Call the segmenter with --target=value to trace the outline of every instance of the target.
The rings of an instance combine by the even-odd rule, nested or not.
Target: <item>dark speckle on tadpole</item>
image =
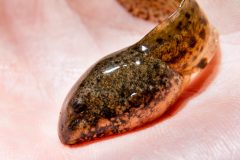
[[[80,120],[79,119],[75,119],[71,121],[68,127],[70,130],[75,130],[77,125],[78,125],[78,124]]]
[[[83,111],[87,108],[87,105],[83,103],[78,101],[79,100],[75,100],[72,104],[72,107],[75,113],[79,113]]]
[[[191,15],[188,13],[186,13],[185,16],[188,20],[189,19]]]
[[[116,116],[116,115],[115,111],[107,107],[105,107],[101,110],[103,110],[102,113],[103,113],[103,117],[107,118],[108,119],[109,119]]]
[[[156,41],[158,44],[162,45],[164,42],[165,41],[161,38],[157,38]]]
[[[180,21],[177,25],[176,29],[177,28],[180,32],[182,29],[182,25],[184,24]]]
[[[205,40],[206,34],[206,32],[204,28],[200,31],[199,35],[201,39]]]
[[[198,67],[202,69],[206,67],[207,63],[208,63],[206,58],[205,58],[201,59],[201,60],[198,65]]]
[[[191,36],[189,40],[189,46],[190,48],[194,48],[196,45],[197,44],[197,40],[195,36]]]

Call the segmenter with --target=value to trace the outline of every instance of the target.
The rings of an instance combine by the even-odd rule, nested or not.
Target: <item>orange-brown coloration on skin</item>
[[[114,134],[124,133],[152,121],[163,114],[176,100],[190,80],[191,74],[205,67],[212,58],[217,42],[217,33],[209,24],[205,16],[197,4],[194,0],[184,0],[180,3],[176,0],[180,7],[167,19],[153,30],[137,43],[129,47],[119,51],[106,57],[101,60],[90,69],[85,74],[74,86],[68,95],[63,105],[59,122],[59,136],[62,142],[66,144],[72,144],[79,143]],[[146,0],[145,2],[146,7],[152,7],[148,5]],[[165,3],[164,7],[168,7],[169,3]]]
[[[160,23],[164,20],[169,17],[170,14],[174,12],[179,5],[179,1],[175,0],[117,0],[124,8],[133,15],[140,18],[150,21]]]

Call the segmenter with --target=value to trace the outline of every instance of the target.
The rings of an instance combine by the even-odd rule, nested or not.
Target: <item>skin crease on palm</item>
[[[211,22],[220,31],[220,38],[221,52],[216,55],[214,59],[203,72],[205,78],[198,78],[202,85],[191,85],[180,98],[181,108],[173,116],[139,131],[81,146],[73,147],[64,146],[59,140],[57,133],[57,124],[62,103],[68,91],[86,69],[99,59],[106,55],[136,42],[156,25],[133,17],[132,17],[113,0],[106,0],[99,2],[99,0],[34,0],[30,1],[10,0],[0,0],[0,109],[0,159],[9,160],[43,159],[60,160],[75,159],[84,160],[107,159],[112,160],[129,159],[133,160],[182,159],[240,159],[240,78],[239,74],[240,60],[240,0],[200,0],[199,4],[207,14]]]

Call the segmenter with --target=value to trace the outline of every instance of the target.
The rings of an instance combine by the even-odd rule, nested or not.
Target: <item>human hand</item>
[[[211,1],[203,0],[199,2],[206,12],[212,23],[216,26],[220,33],[221,52],[216,55],[214,59],[198,78],[189,86],[174,106],[176,112],[170,112],[173,116],[160,123],[156,123],[144,129],[94,143],[70,148],[60,143],[57,134],[57,122],[62,103],[68,91],[83,72],[92,64],[103,56],[127,46],[137,41],[156,25],[132,17],[127,13],[113,0],[105,0],[101,3],[97,0],[67,0],[50,1],[44,0],[25,1],[11,0],[0,0],[0,117],[0,159],[12,160],[31,159],[55,159],[59,160],[74,159],[88,160],[101,159],[130,159],[134,160],[157,159],[239,159],[240,155],[240,120],[239,116],[240,112],[240,88],[238,72],[240,56],[240,13],[239,9],[240,4],[238,0],[225,0]]]

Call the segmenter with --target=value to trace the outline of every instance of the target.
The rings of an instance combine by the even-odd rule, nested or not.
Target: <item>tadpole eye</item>
[[[74,100],[72,104],[72,108],[75,113],[79,113],[84,111],[87,107],[87,105],[85,103],[81,102],[78,100]]]

